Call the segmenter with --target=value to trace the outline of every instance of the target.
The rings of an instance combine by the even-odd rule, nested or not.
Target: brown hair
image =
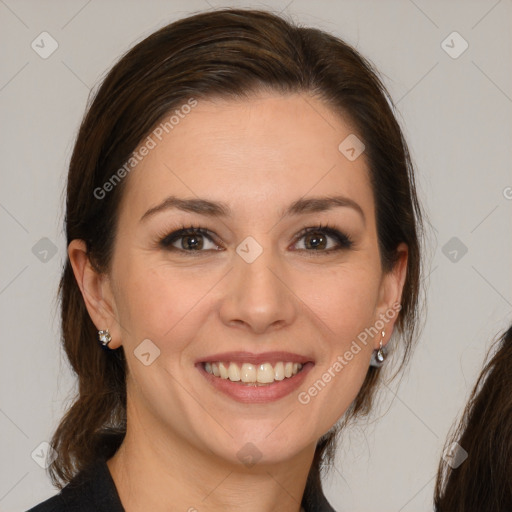
[[[417,322],[420,263],[419,231],[421,216],[415,190],[413,170],[406,144],[392,110],[392,101],[370,63],[342,40],[316,29],[299,27],[269,12],[253,10],[225,9],[191,16],[168,25],[149,36],[126,53],[107,75],[89,106],[79,131],[70,164],[67,189],[66,235],[68,244],[74,239],[85,240],[90,260],[100,272],[108,272],[115,237],[118,208],[126,179],[109,192],[108,200],[98,199],[94,194],[128,159],[137,146],[165,116],[191,98],[226,97],[246,98],[252,92],[264,89],[285,93],[307,92],[322,100],[332,109],[348,117],[364,142],[376,204],[377,229],[383,269],[388,272],[396,262],[396,248],[402,241],[408,245],[407,275],[402,297],[402,308],[397,321],[397,334],[402,335],[403,365],[410,354]],[[56,430],[52,443],[59,456],[49,468],[53,481],[59,488],[98,456],[109,458],[115,453],[124,435],[126,423],[125,361],[122,348],[107,354],[96,345],[97,331],[88,314],[68,260],[60,284],[62,308],[63,346],[79,382],[78,396]],[[304,504],[313,503],[321,492],[320,465],[333,457],[336,432],[332,431],[319,440],[304,497]],[[370,366],[361,390],[345,416],[344,420],[368,413],[380,370]]]
[[[512,325],[490,349],[487,358],[492,351],[496,353],[485,365],[472,391],[461,420],[447,441],[445,451],[456,441],[461,448],[453,450],[455,457],[441,459],[439,467],[434,498],[435,512],[477,512],[484,511],[495,512],[512,511]],[[467,452],[467,460],[462,458]]]

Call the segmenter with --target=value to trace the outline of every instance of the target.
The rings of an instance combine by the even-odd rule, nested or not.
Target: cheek
[[[308,297],[307,304],[316,317],[320,318],[319,326],[324,334],[321,339],[323,343],[322,357],[315,371],[314,377],[308,381],[308,385],[300,390],[298,401],[308,409],[312,417],[318,418],[320,428],[329,429],[347,409],[359,392],[368,371],[370,357],[373,350],[373,341],[370,329],[376,321],[376,308],[379,290],[378,285],[380,277],[377,270],[373,271],[362,267],[347,267],[343,270],[339,271],[329,277],[318,274],[314,280],[317,286],[313,287],[311,281],[302,285],[302,295]]]
[[[203,311],[208,301],[207,292],[212,289],[222,276],[222,271],[209,272],[188,268],[178,268],[162,263],[152,265],[149,259],[142,257],[126,263],[118,268],[118,276],[120,284],[117,302],[121,305],[118,309],[120,320],[128,333],[129,339],[123,341],[133,344],[147,338],[153,340],[158,344],[171,336],[175,340],[170,348],[174,352],[180,351],[183,347],[179,340],[183,338],[179,333],[191,318],[196,318]]]
[[[374,323],[379,290],[378,285],[380,277],[373,267],[358,265],[347,266],[330,272],[320,271],[314,275],[296,282],[297,295],[303,298],[308,307],[322,322],[339,343],[347,342],[348,338],[357,334]]]
[[[118,306],[119,320],[132,339],[133,344],[147,338],[162,341],[170,336],[174,338],[172,351],[178,351],[185,347],[178,340],[184,336],[176,336],[191,322],[197,324],[216,305],[210,302],[217,293],[209,294],[218,284],[221,290],[230,278],[226,273],[229,269],[217,267],[199,268],[171,266],[161,262],[153,265],[145,256],[119,262],[117,269],[117,281],[120,285],[116,299]],[[326,333],[337,344],[347,341],[373,323],[377,298],[379,277],[373,267],[362,262],[327,270],[319,266],[307,272],[297,270],[289,272],[286,279],[290,288],[290,301],[306,305],[305,316],[310,316],[311,321],[327,327]]]

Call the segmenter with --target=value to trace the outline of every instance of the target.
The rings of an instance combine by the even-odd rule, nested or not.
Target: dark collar
[[[90,503],[91,509],[100,512],[125,512],[110,472],[105,460],[99,459],[96,463],[83,471],[65,488],[69,490],[71,499],[80,499],[80,495],[87,497]]]
[[[82,471],[70,482],[64,487],[60,493],[52,497],[27,512],[125,512],[122,505],[113,480],[105,460],[99,459],[92,465]]]
[[[125,512],[105,459],[99,459],[92,465],[80,472],[69,484],[64,487],[60,493],[31,509],[27,512]],[[303,504],[306,512],[335,512],[323,494],[313,503]]]

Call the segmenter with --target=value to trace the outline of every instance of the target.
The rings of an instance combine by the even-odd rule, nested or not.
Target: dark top
[[[124,512],[116,487],[105,460],[98,460],[94,465],[78,474],[72,481],[62,489],[60,493],[32,508],[28,512]],[[306,512],[335,512],[322,493],[317,503],[309,506],[303,505]]]
[[[75,478],[62,489],[60,493],[50,498],[29,510],[29,512],[124,512],[118,493],[108,467],[105,460],[98,460],[95,464],[79,473]]]

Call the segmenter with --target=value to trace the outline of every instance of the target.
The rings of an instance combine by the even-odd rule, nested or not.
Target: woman
[[[512,325],[491,349],[494,354],[482,371],[473,390],[461,420],[449,442],[439,468],[434,499],[436,512],[478,512],[483,510],[491,512],[512,511],[512,371]]]
[[[60,283],[64,348],[79,381],[79,394],[51,440],[56,456],[50,468],[54,483],[65,490],[32,510],[205,510],[312,511],[333,510],[322,493],[320,467],[333,457],[337,432],[347,420],[368,413],[392,333],[397,363],[404,365],[414,344],[420,273],[420,213],[407,146],[392,111],[391,100],[370,64],[344,42],[319,30],[297,27],[268,12],[245,10],[222,10],[193,16],[168,25],[135,46],[112,69],[97,92],[82,123],[69,167],[66,224],[69,257]]]

